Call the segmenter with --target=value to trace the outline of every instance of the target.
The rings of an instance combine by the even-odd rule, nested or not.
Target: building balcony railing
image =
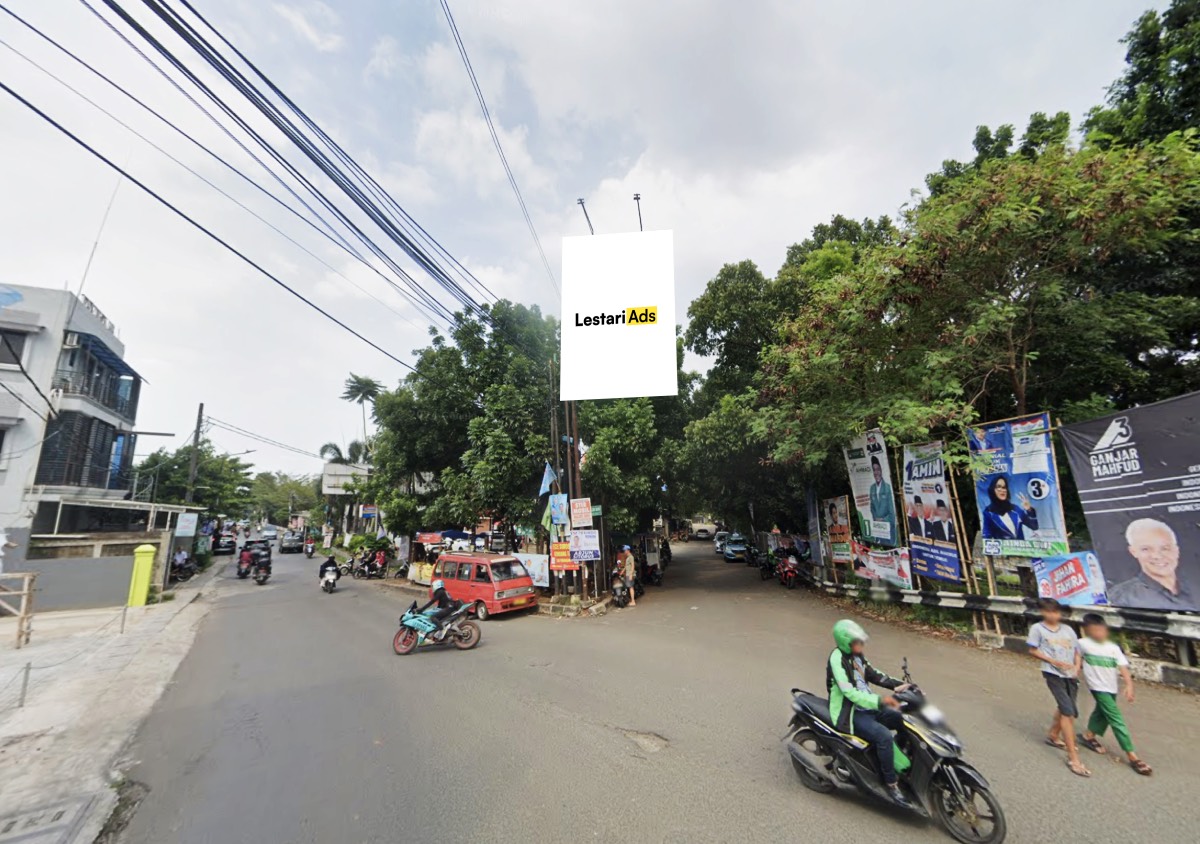
[[[61,389],[65,395],[75,395],[88,397],[127,420],[133,421],[136,415],[136,400],[123,391],[120,383],[115,384],[108,378],[91,378],[85,373],[63,370],[59,370],[55,375],[52,384],[53,389]]]

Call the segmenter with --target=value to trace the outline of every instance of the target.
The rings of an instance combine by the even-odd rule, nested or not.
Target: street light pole
[[[204,416],[204,404],[200,403],[199,405],[190,458],[188,480],[185,498],[185,504],[193,504],[194,496],[194,489],[198,465],[198,450]]]

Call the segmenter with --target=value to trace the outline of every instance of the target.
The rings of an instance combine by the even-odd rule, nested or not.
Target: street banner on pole
[[[825,531],[829,538],[831,555],[831,562],[836,563],[848,563],[852,561],[853,557],[851,545],[851,533],[848,520],[849,506],[848,498],[844,495],[833,498],[825,499],[822,504],[822,513],[825,523]]]
[[[549,587],[550,583],[549,570],[549,555],[517,553],[512,555],[522,563],[530,575],[534,586]]]
[[[182,513],[178,515],[175,532],[176,537],[183,538],[193,537],[196,533],[198,521],[198,514],[194,513]]]
[[[568,524],[568,514],[567,507],[568,497],[566,493],[560,494],[553,494],[549,496],[549,502],[551,518],[551,523],[563,525]]]
[[[1107,603],[1105,581],[1096,555],[1090,551],[1078,553],[1031,559],[1031,564],[1038,586],[1039,597],[1053,598],[1066,605],[1101,605]]]
[[[571,560],[570,547],[570,542],[552,542],[549,566],[551,571],[575,571],[579,568],[578,564]]]
[[[935,579],[957,582],[962,580],[962,570],[957,541],[957,533],[950,505],[952,500],[946,479],[943,455],[943,443],[939,441],[920,445],[905,445],[903,452],[903,497],[908,529],[912,573]]]
[[[578,499],[571,499],[570,503],[571,513],[571,525],[573,529],[582,527],[587,528],[591,527],[593,523],[592,518],[592,508],[590,498],[580,498]]]
[[[860,535],[869,542],[893,547],[898,544],[898,537],[894,493],[890,483],[891,476],[884,437],[880,430],[874,429],[853,439],[843,451],[852,489]]]
[[[1114,606],[1175,611],[1200,611],[1200,391],[1062,428],[1062,434],[1095,551],[1108,581],[1107,599]]]
[[[570,558],[572,562],[583,562],[599,560],[601,558],[599,530],[572,530],[569,541],[570,549]]]
[[[881,580],[898,587],[909,589],[913,588],[908,548],[886,549],[876,549],[856,541],[853,544],[853,571],[857,576],[870,580]]]
[[[810,558],[815,566],[823,567],[823,548],[821,540],[820,505],[815,493],[814,487],[810,484],[806,492],[808,542],[810,553]]]
[[[1050,422],[1047,412],[988,424],[968,430],[968,441],[975,478],[976,500],[982,527],[984,554],[991,555],[1034,557],[1053,556],[1069,552],[1063,516],[1059,481],[1049,434]]]

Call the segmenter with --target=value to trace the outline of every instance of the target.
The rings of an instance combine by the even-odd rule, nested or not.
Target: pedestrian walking
[[[1078,717],[1077,700],[1079,682],[1078,677],[1082,659],[1078,638],[1072,628],[1062,622],[1062,608],[1057,600],[1045,598],[1038,602],[1042,620],[1030,628],[1026,642],[1031,655],[1042,662],[1043,677],[1055,701],[1056,709],[1045,740],[1046,744],[1066,751],[1068,755],[1067,766],[1075,774],[1082,777],[1090,777],[1091,773],[1078,757],[1073,721]]]
[[[1137,756],[1131,734],[1117,703],[1119,680],[1124,680],[1124,697],[1127,704],[1134,701],[1133,681],[1128,660],[1119,645],[1109,640],[1109,629],[1103,617],[1095,613],[1087,613],[1082,619],[1084,636],[1078,644],[1083,657],[1082,672],[1095,703],[1095,707],[1088,722],[1086,731],[1079,737],[1083,745],[1103,756],[1108,752],[1100,740],[1110,726],[1121,749],[1126,755],[1130,765],[1136,773],[1147,776],[1153,773],[1149,765]]]

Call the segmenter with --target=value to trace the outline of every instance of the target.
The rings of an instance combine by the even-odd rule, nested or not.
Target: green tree
[[[361,441],[354,440],[349,443],[345,451],[335,442],[328,442],[321,446],[318,452],[322,459],[329,463],[363,465],[368,461],[369,455],[366,445]]]
[[[369,441],[366,424],[366,403],[374,402],[383,391],[383,385],[379,382],[372,378],[351,373],[347,379],[344,386],[343,399],[359,404],[362,411],[363,421],[363,443],[368,445]]]
[[[202,439],[199,444],[195,485],[194,503],[204,506],[212,512],[223,512],[241,517],[249,515],[253,500],[250,490],[250,464],[235,456],[217,452],[210,440]],[[160,449],[150,454],[136,466],[140,499],[144,497],[157,502],[181,504],[186,500],[192,445],[188,444],[172,452]]]
[[[289,516],[292,512],[316,511],[320,504],[314,479],[307,476],[294,476],[279,472],[261,472],[254,476],[250,486],[250,496],[252,500],[252,506],[268,523],[277,525],[286,524]]]

